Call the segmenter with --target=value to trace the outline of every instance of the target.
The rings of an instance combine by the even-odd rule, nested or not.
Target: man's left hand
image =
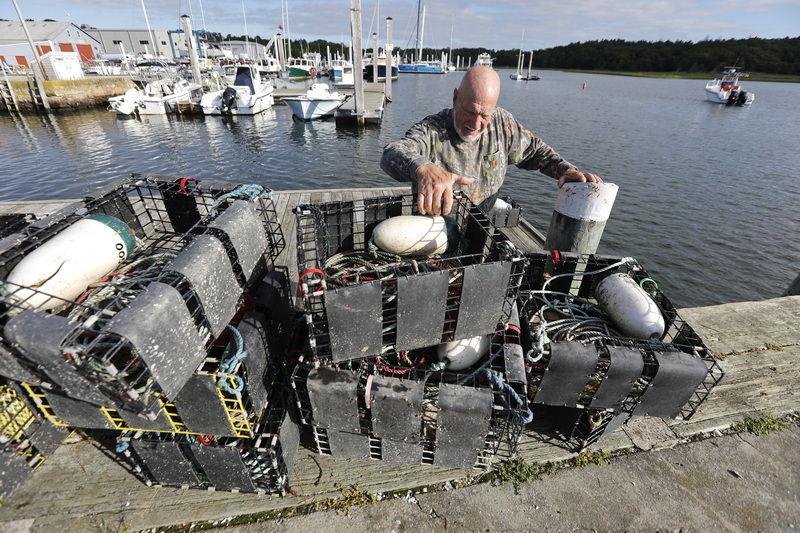
[[[589,173],[584,173],[577,170],[569,170],[558,179],[558,187],[561,188],[565,182],[588,182],[601,183],[604,181],[599,176]]]

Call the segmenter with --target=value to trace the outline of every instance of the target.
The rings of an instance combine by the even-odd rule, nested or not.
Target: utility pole
[[[37,88],[41,98],[43,107],[49,112],[50,111],[50,107],[43,84],[46,77],[43,69],[42,69],[38,54],[32,38],[25,22],[25,20],[19,8],[16,0],[12,0],[13,3],[21,22],[23,30],[31,47],[33,55],[36,65],[33,69],[34,77]]]

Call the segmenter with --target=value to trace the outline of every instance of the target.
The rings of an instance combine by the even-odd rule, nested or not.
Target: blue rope
[[[212,216],[217,216],[217,209],[226,199],[231,198],[245,199],[252,202],[259,198],[270,198],[274,194],[272,190],[257,184],[245,184],[247,185],[242,185],[233,190],[218,197],[211,207],[211,212]]]
[[[521,422],[527,424],[533,420],[533,414],[530,408],[526,407],[525,403],[509,384],[504,381],[502,373],[489,369],[483,369],[483,375],[489,382],[494,390],[508,393],[517,406],[526,410],[526,414],[523,415],[512,409],[507,403],[503,395],[502,400],[506,408],[511,409],[512,416]]]
[[[240,332],[234,326],[228,325],[226,327],[234,332],[237,346],[237,352],[230,358],[226,361],[220,364],[219,373],[232,374],[243,358],[247,357],[248,353],[245,349],[244,342]],[[235,385],[231,385],[228,378],[231,376],[223,376],[218,379],[217,386],[230,393],[235,394],[242,391],[244,387],[244,383],[240,376],[232,376]]]

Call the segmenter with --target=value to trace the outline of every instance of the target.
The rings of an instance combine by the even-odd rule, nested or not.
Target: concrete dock
[[[662,530],[787,531],[800,526],[800,468],[796,460],[800,431],[795,420],[791,428],[765,437],[743,434],[725,435],[733,424],[749,417],[782,416],[800,411],[800,364],[800,296],[678,310],[718,359],[726,376],[690,421],[638,418],[590,448],[589,452],[637,452],[615,460],[610,466],[591,465],[565,470],[544,480],[518,486],[475,482],[482,474],[477,471],[321,456],[302,446],[290,482],[292,492],[285,497],[146,486],[113,458],[104,442],[75,435],[39,468],[31,479],[0,506],[0,532],[136,531],[159,528],[175,531],[253,523],[278,513],[303,516],[232,528],[228,531],[444,531],[646,531]],[[276,192],[274,198],[287,244],[277,263],[296,270],[294,209],[296,205],[392,194],[407,188]],[[541,432],[525,429],[516,452],[528,464],[558,463],[577,456],[556,440],[541,440]],[[64,203],[30,202],[0,205],[0,212],[49,214]],[[527,247],[541,246],[541,234],[526,226],[519,226],[514,240]]]

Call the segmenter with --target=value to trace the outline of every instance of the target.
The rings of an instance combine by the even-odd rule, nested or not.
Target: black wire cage
[[[117,410],[72,398],[58,391],[50,390],[31,383],[21,383],[23,390],[45,417],[58,426],[86,429],[144,431],[220,437],[254,437],[258,418],[267,406],[267,401],[277,378],[279,369],[278,360],[272,353],[266,338],[266,321],[260,312],[248,312],[241,319],[234,319],[227,335],[222,336],[208,349],[208,355],[171,402],[158,401],[158,408],[145,417],[124,409]]]
[[[544,406],[551,417],[572,419],[573,429],[565,433],[578,439],[580,449],[604,436],[610,422],[617,427],[635,415],[688,420],[697,410],[724,376],[716,359],[690,325],[680,317],[671,302],[638,262],[631,258],[538,251],[525,252],[527,265],[519,300],[522,329],[522,344],[525,351],[528,376],[528,395],[532,404]],[[664,321],[663,332],[656,338],[641,339],[625,336],[595,298],[595,288],[605,276],[619,273],[629,276],[655,304]]]
[[[300,441],[300,431],[294,412],[295,406],[289,399],[285,386],[275,390],[251,437],[245,438],[158,432],[122,432],[117,439],[115,454],[149,486],[168,486],[198,489],[282,495],[288,492]]]
[[[274,266],[274,260],[285,245],[270,190],[258,186],[133,174],[52,215],[28,224],[23,230],[2,240],[0,252],[0,323],[3,333],[0,353],[19,372],[33,374],[32,381],[89,403],[146,414],[158,408],[158,401],[172,401],[208,355],[208,349],[225,331],[230,321],[242,307],[245,297]],[[33,257],[80,220],[99,215],[111,216],[135,234],[136,246],[107,276],[88,285],[79,297],[66,298],[44,291],[46,285],[31,287],[10,281],[22,259]]]
[[[513,325],[489,336],[489,351],[469,368],[457,371],[449,370],[439,362],[436,347],[399,352],[388,350],[381,356],[329,365],[298,364],[293,368],[292,382],[301,422],[311,430],[317,452],[335,456],[487,470],[496,455],[511,457],[515,452],[522,429],[531,417],[525,392],[525,372],[517,328]]]
[[[299,283],[310,340],[311,356],[321,363],[336,363],[379,355],[389,348],[401,352],[494,332],[498,321],[507,320],[511,313],[522,275],[521,258],[511,244],[504,240],[481,211],[464,195],[457,193],[448,224],[455,229],[450,248],[439,257],[387,257],[372,244],[373,231],[378,224],[395,216],[419,214],[411,195],[385,196],[354,201],[301,205],[296,208]]]
[[[34,471],[42,465],[54,452],[57,446],[69,436],[70,430],[53,424],[39,413],[35,405],[27,396],[20,383],[0,378],[0,503],[31,477]]]

